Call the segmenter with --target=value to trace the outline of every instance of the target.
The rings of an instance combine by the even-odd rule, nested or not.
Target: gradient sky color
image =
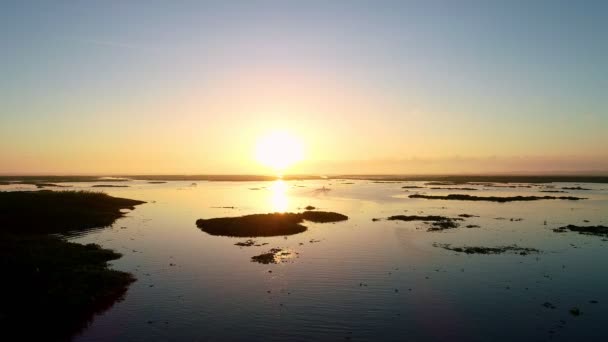
[[[290,173],[417,173],[591,171],[608,170],[608,1],[462,1],[3,1],[0,6],[0,173],[47,173],[70,174],[99,173],[216,173],[249,174],[269,171],[255,161],[254,143],[273,130],[289,131],[305,143],[305,160],[291,169]]]

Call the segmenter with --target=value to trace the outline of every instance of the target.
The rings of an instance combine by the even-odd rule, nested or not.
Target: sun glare
[[[280,174],[294,164],[302,160],[304,155],[303,146],[300,140],[294,136],[286,132],[273,132],[261,138],[258,142],[256,148],[256,160],[263,165],[273,169],[276,172]]]

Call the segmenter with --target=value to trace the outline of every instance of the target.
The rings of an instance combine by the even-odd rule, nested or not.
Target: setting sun
[[[304,154],[302,142],[294,136],[286,132],[273,132],[259,139],[255,151],[257,161],[263,165],[271,168],[277,172],[281,172],[299,161],[303,159]]]

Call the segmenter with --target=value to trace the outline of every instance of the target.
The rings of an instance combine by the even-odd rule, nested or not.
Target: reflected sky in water
[[[424,186],[423,182],[393,183],[330,180],[308,181],[278,181],[272,182],[199,182],[195,188],[187,181],[153,185],[143,181],[129,182],[130,187],[103,189],[112,195],[148,201],[111,226],[74,239],[83,243],[93,242],[122,253],[124,257],[113,262],[114,268],[133,273],[138,279],[130,288],[125,299],[94,320],[89,328],[76,338],[80,341],[109,340],[254,340],[404,340],[485,340],[510,341],[525,336],[525,340],[598,340],[608,303],[608,276],[608,242],[601,238],[570,233],[555,233],[550,229],[569,224],[585,225],[608,224],[608,192],[604,184],[552,184],[557,187],[581,185],[591,191],[570,191],[569,195],[589,198],[581,201],[545,201],[498,203],[409,199],[408,195],[416,192],[444,195],[455,191],[423,189],[403,189],[404,184]],[[285,237],[255,238],[263,246],[241,247],[233,245],[243,239],[208,235],[195,226],[196,219],[274,212],[301,212],[307,205],[348,215],[348,221],[331,224],[304,223],[308,228],[307,232]],[[479,215],[465,220],[459,228],[438,232],[427,232],[423,222],[371,221],[397,214],[457,216],[463,214]],[[541,255],[464,255],[434,247],[433,243],[475,246],[516,245],[541,249]],[[540,187],[510,189],[473,186],[477,196],[542,195]],[[295,254],[283,263],[266,265],[251,262],[251,257],[266,252],[272,248],[283,248]],[[91,189],[92,183],[71,183],[73,189]],[[568,312],[571,307],[579,307],[584,314],[576,318]],[[543,307],[544,302],[551,302],[557,309]],[[469,223],[481,228],[465,228]]]

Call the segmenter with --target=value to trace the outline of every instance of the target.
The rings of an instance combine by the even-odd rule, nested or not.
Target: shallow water
[[[580,185],[593,191],[568,190],[568,194],[538,192],[543,186],[528,188],[487,188],[474,184],[478,191],[402,189],[406,184],[423,186],[424,182],[379,183],[368,181],[309,181],[245,182],[171,182],[153,185],[145,181],[131,181],[128,188],[90,188],[94,183],[63,183],[74,189],[103,190],[111,195],[147,201],[108,228],[93,231],[71,240],[84,243],[94,242],[122,253],[123,257],[112,264],[114,268],[132,273],[139,279],[129,289],[125,299],[94,319],[89,328],[75,338],[80,341],[124,340],[135,341],[198,340],[453,340],[607,340],[608,334],[603,328],[608,301],[608,242],[599,237],[568,233],[554,233],[551,229],[569,224],[586,225],[608,225],[608,184],[552,183],[555,188]],[[233,244],[247,239],[207,235],[194,225],[197,219],[283,211],[300,212],[308,205],[350,216],[346,222],[320,224],[304,222],[309,231],[287,237],[253,238],[266,246],[238,247]],[[480,196],[545,195],[587,197],[580,201],[552,200],[502,203],[411,199],[406,196],[415,193],[438,194],[462,193]],[[371,221],[393,215],[439,215],[453,217],[467,213],[481,216],[464,219],[459,228],[430,233],[423,222]],[[436,243],[489,247],[511,245],[541,249],[541,255],[467,255],[432,246]],[[251,257],[281,246],[299,254],[279,264],[251,263]],[[574,317],[568,310],[577,306],[583,314]],[[546,301],[556,306],[555,310],[542,306]],[[0,186],[0,190],[14,189],[18,186]],[[481,228],[464,228],[468,224],[477,224]]]

